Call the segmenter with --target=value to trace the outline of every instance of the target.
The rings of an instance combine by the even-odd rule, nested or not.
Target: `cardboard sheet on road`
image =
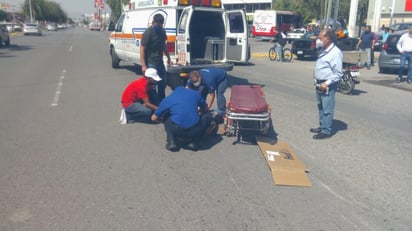
[[[288,143],[279,140],[274,143],[261,138],[257,137],[257,143],[271,171],[274,182],[277,185],[300,186],[304,186],[308,187],[312,186],[306,174],[308,171],[306,167],[298,158]]]

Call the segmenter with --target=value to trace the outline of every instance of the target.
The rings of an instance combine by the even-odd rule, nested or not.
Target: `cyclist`
[[[278,43],[278,46],[276,46],[276,51],[278,54],[279,60],[277,61],[283,62],[283,47],[284,47],[286,43],[286,39],[283,37],[287,37],[282,33],[284,32],[278,32],[278,30],[274,29],[275,36],[274,37],[270,42],[274,42]]]

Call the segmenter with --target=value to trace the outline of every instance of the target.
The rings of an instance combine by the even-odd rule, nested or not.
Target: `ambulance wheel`
[[[110,54],[111,52],[111,58],[112,68],[119,68],[120,59],[118,57],[114,49],[115,48],[112,48]]]

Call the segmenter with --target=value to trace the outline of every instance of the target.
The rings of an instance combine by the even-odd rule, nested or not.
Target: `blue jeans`
[[[278,43],[277,43],[275,48],[276,52],[278,55],[278,57],[279,61],[283,62],[283,46],[282,46]]]
[[[228,80],[227,78],[225,79],[217,85],[216,94],[217,99],[217,103],[218,113],[225,113],[226,109],[226,99],[224,95],[225,92],[227,88],[227,84]]]
[[[141,103],[139,102],[135,102],[128,107],[124,109],[125,111],[126,117],[128,122],[137,122],[152,123],[151,118],[152,113],[153,115],[153,110],[145,106]]]
[[[370,66],[371,64],[371,48],[367,48],[363,49],[359,49],[362,51],[366,51],[367,53],[367,57],[368,57],[367,61],[366,65],[367,63],[367,66]]]
[[[407,78],[412,81],[412,63],[411,65],[412,59],[412,52],[405,52],[400,55],[400,68],[398,74],[399,78],[402,79],[402,77],[406,60],[408,61],[408,69]]]
[[[158,82],[157,83],[157,100],[155,100],[154,104],[159,105],[159,104],[165,97],[165,92],[167,81],[167,75],[165,67],[163,63],[149,63],[148,66],[148,68],[154,68],[157,70],[158,74],[162,80]]]
[[[336,83],[331,83],[333,84],[329,85],[329,90],[327,95],[326,92],[324,92],[316,91],[317,100],[317,104],[319,113],[319,122],[321,130],[321,132],[328,135],[332,134],[332,126],[334,113],[335,103],[335,96],[337,85]]]

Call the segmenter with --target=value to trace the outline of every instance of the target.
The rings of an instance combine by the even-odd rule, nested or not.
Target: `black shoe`
[[[321,132],[321,128],[319,127],[317,128],[310,128],[309,132],[310,131],[312,133],[320,133]]]
[[[170,151],[175,152],[179,150],[179,148],[174,141],[168,141],[166,145],[166,149]]]
[[[191,142],[189,143],[184,147],[187,149],[193,151],[197,151],[199,148],[198,144],[194,143],[195,142]]]
[[[397,77],[395,80],[396,83],[400,83],[404,81],[402,77]]]
[[[333,135],[329,134],[326,134],[321,132],[313,136],[313,139],[317,139],[318,140],[323,139],[327,139],[331,137]]]

